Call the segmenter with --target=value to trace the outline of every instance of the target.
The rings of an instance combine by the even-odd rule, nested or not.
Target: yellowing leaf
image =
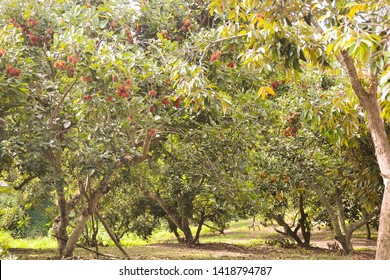
[[[158,36],[159,40],[163,41],[164,39],[163,35],[161,33],[157,33],[157,38]]]
[[[287,83],[290,82],[291,79],[293,74],[293,70],[290,68],[286,68],[285,73],[285,79]]]
[[[199,110],[200,106],[200,100],[201,99],[197,98],[193,101],[195,101],[194,111],[197,112]]]
[[[350,18],[353,18],[356,13],[356,12],[360,11],[364,11],[366,9],[366,5],[364,4],[358,4],[353,6],[348,14],[349,19]]]
[[[274,95],[275,95],[275,93],[273,89],[271,87],[267,86],[266,85],[266,90],[269,94]]]
[[[230,20],[234,18],[235,18],[236,15],[235,10],[231,10],[229,13],[228,18]]]
[[[228,104],[227,100],[223,99],[222,98],[221,103],[222,109],[224,114],[226,114],[227,110],[229,106],[229,102]]]
[[[263,86],[259,88],[258,92],[258,96],[261,96],[262,99],[265,99],[266,94],[266,90],[264,86]]]
[[[246,36],[244,35],[248,34],[247,30],[242,30],[236,35],[239,36]]]
[[[326,52],[329,56],[331,54],[334,48],[334,42],[330,43],[329,43],[326,49]]]

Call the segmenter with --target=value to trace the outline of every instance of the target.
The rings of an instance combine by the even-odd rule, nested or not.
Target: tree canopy
[[[220,1],[121,1],[24,1],[6,0],[0,7],[3,17],[0,40],[0,179],[9,186],[3,187],[1,195],[16,197],[9,209],[25,203],[50,208],[51,225],[61,256],[71,256],[78,241],[91,222],[100,219],[116,241],[131,230],[146,238],[164,220],[179,240],[191,244],[199,243],[202,226],[209,226],[223,232],[233,220],[258,214],[276,221],[298,244],[310,245],[310,229],[315,220],[325,220],[331,224],[336,238],[347,253],[353,250],[350,240],[353,232],[378,215],[383,194],[377,258],[390,259],[389,215],[387,187],[390,170],[387,130],[390,71],[389,8],[386,1]],[[10,222],[10,216],[31,215],[20,209],[0,213],[3,225],[10,230],[23,227]],[[287,213],[298,213],[298,226],[292,228],[286,223]],[[196,225],[196,233],[191,231],[190,225]],[[303,241],[297,234],[299,229],[303,235]]]

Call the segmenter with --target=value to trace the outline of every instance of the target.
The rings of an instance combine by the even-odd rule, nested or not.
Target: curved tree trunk
[[[67,202],[66,200],[64,183],[61,177],[62,169],[62,150],[58,148],[51,150],[47,150],[48,159],[52,162],[53,166],[53,171],[54,185],[56,192],[59,214],[54,223],[52,228],[57,239],[59,255],[62,256],[64,255],[66,248],[66,240],[68,239],[67,228],[69,221],[69,214]],[[61,141],[60,133],[57,139]]]
[[[378,84],[377,77],[372,75],[370,81],[370,86],[368,92],[364,89],[358,77],[357,72],[352,59],[346,52],[342,52],[342,59],[346,68],[353,88],[359,99],[360,103],[367,113],[368,127],[370,133],[374,144],[376,157],[385,186],[384,191],[381,209],[378,235],[376,259],[390,260],[390,149],[389,140],[386,133],[383,120],[381,116],[381,111],[377,97],[377,86]]]
[[[299,215],[300,215],[298,224],[295,228],[294,230],[286,223],[281,215],[271,214],[270,217],[275,220],[278,224],[284,228],[285,234],[289,235],[291,237],[296,241],[298,245],[307,247],[310,246],[310,238],[311,236],[310,227],[306,226],[308,225],[308,220],[307,222],[308,215],[305,213],[304,208],[304,200],[303,195],[300,195],[299,200]],[[298,230],[301,230],[303,241],[301,239],[298,235]]]
[[[320,199],[321,203],[324,205],[329,216],[333,227],[333,231],[335,235],[335,239],[340,243],[346,255],[353,251],[353,247],[351,242],[351,238],[354,231],[359,228],[363,226],[374,216],[375,212],[368,214],[366,209],[362,207],[362,218],[348,226],[346,225],[345,218],[344,209],[341,198],[341,190],[336,187],[335,190],[336,202],[336,206],[337,210],[335,211],[331,204],[329,200],[321,188],[315,185],[309,186],[315,191]]]
[[[347,238],[346,234],[345,221],[341,221],[340,217],[339,217],[338,213],[343,212],[343,209],[339,209],[340,205],[336,205],[338,209],[335,212],[329,200],[322,189],[318,186],[313,184],[309,187],[316,192],[321,202],[325,207],[331,221],[335,238],[342,246],[345,253],[347,254],[354,250],[349,238]],[[340,223],[344,224],[343,228]],[[353,234],[351,232],[350,236]]]
[[[198,223],[198,227],[194,238],[193,243],[194,244],[198,243],[200,236],[201,231],[205,220],[205,215],[203,211],[201,214],[200,221]]]
[[[352,252],[353,251],[353,247],[351,241],[351,235],[343,235],[341,236],[336,236],[336,240],[340,243],[345,254],[348,254]]]
[[[76,226],[68,240],[66,244],[66,249],[64,255],[66,257],[71,257],[77,245],[77,242],[85,228],[87,222],[90,216],[95,213],[98,204],[104,193],[98,192],[90,198],[90,202],[88,203],[87,207],[84,208],[81,214],[78,218]]]
[[[115,233],[104,219],[97,210],[96,212],[95,210],[95,214],[102,223],[107,232],[112,240],[120,251],[125,255],[127,259],[130,259],[130,257],[126,251],[122,246],[119,239]]]
[[[175,209],[172,209],[165,204],[159,193],[155,193],[148,191],[145,190],[144,193],[146,196],[156,201],[159,205],[164,211],[167,215],[169,219],[174,226],[174,231],[176,238],[180,241],[178,242],[183,242],[189,245],[192,245],[194,241],[194,237],[190,228],[190,225],[188,217],[180,217],[180,216]],[[184,241],[182,241],[182,239],[179,234],[178,235],[177,229],[179,229],[183,232],[184,236]]]
[[[66,247],[63,256],[66,257],[71,257],[77,245],[77,242],[85,228],[85,227],[90,215],[88,211],[88,209],[84,209],[79,217],[78,217],[76,226],[71,235],[68,239],[66,243]]]
[[[346,70],[353,89],[361,105],[367,114],[368,124],[368,129],[371,135],[374,145],[376,157],[384,183],[384,192],[382,201],[379,225],[378,233],[376,259],[390,260],[390,147],[389,140],[386,133],[378,100],[377,93],[378,81],[377,76],[371,73],[371,77],[368,80],[369,85],[368,90],[365,89],[360,80],[353,60],[347,51],[342,51],[338,54],[336,54],[337,60],[344,66]],[[324,30],[319,24],[317,20],[313,17],[312,22],[319,33],[324,34]]]
[[[302,241],[297,234],[297,232],[293,231],[288,224],[284,221],[283,217],[279,214],[277,215],[273,214],[269,215],[281,226],[283,226],[284,229],[286,234],[293,238],[297,243],[299,245],[303,245],[303,243]]]
[[[65,257],[69,257],[72,256],[75,249],[77,245],[77,242],[85,228],[87,222],[90,216],[96,212],[97,205],[98,205],[101,199],[109,190],[108,184],[110,180],[114,173],[114,172],[104,176],[100,182],[98,187],[94,191],[90,191],[90,195],[89,197],[84,189],[83,194],[87,200],[87,206],[83,210],[81,214],[78,218],[76,226],[68,240],[67,239],[66,248],[64,254]],[[90,181],[89,176],[87,176],[86,183],[86,189],[90,190]]]

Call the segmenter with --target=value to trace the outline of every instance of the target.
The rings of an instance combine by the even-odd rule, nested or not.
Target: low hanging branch
[[[224,231],[222,230],[224,229],[219,229],[217,228],[204,223],[203,225],[207,227],[207,228],[211,228],[210,229],[218,232],[222,234],[223,235],[225,235]]]

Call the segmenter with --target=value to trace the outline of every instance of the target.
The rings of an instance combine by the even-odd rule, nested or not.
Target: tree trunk
[[[50,161],[53,167],[52,173],[53,183],[56,192],[59,215],[55,220],[53,226],[52,226],[54,234],[57,238],[59,256],[63,256],[66,249],[66,241],[68,238],[67,232],[67,228],[69,223],[69,216],[68,205],[66,199],[64,184],[65,185],[62,175],[62,152],[61,148],[55,148],[45,150],[47,159]],[[57,137],[57,141],[61,142],[62,136],[60,132]]]
[[[77,244],[77,242],[85,228],[87,222],[90,216],[91,215],[95,213],[98,204],[103,195],[103,193],[98,188],[91,196],[87,206],[83,210],[77,221],[77,222],[76,226],[68,240],[66,244],[66,249],[64,255],[66,257],[70,257],[72,256]]]
[[[309,186],[315,191],[324,205],[331,220],[332,225],[336,240],[341,244],[343,249],[346,254],[348,254],[353,251],[353,247],[351,241],[352,233],[357,229],[361,227],[369,221],[375,213],[374,211],[368,214],[366,209],[362,207],[362,218],[355,222],[350,224],[347,228],[345,221],[346,220],[342,221],[336,214],[331,205],[329,199],[325,195],[322,189],[315,185]],[[336,199],[337,213],[342,213],[345,220],[345,217],[343,207],[341,200],[341,191],[339,188],[335,188],[336,190]],[[343,223],[343,231],[341,225]]]
[[[303,243],[301,239],[299,237],[296,232],[292,231],[290,227],[284,220],[281,215],[279,215],[271,214],[271,216],[281,227],[282,225],[286,233],[296,241],[298,245],[302,245]]]
[[[351,241],[351,235],[347,234],[347,235],[336,236],[336,240],[340,243],[345,254],[348,254],[352,252],[353,251],[353,247]]]
[[[200,222],[199,220],[198,226],[195,237],[194,236],[193,244],[195,244],[199,241],[200,235],[202,228],[203,225],[205,220],[205,215],[203,211],[201,214]]]
[[[366,231],[367,235],[366,236],[367,240],[371,240],[371,232],[369,222],[367,222],[366,225]]]
[[[68,239],[67,229],[68,223],[69,225],[69,220],[67,208],[67,203],[65,197],[65,192],[63,186],[56,186],[57,200],[59,212],[59,216],[55,219],[52,229],[53,228],[54,235],[57,237],[58,251],[60,256],[63,256],[65,252],[67,239]]]
[[[369,122],[369,127],[375,148],[377,161],[382,175],[385,187],[383,197],[381,209],[378,234],[377,245],[376,259],[386,260],[390,260],[390,147],[381,116],[381,112],[379,106],[376,96],[368,96],[366,108]]]
[[[156,201],[168,216],[169,220],[179,229],[183,232],[184,236],[184,242],[189,245],[193,243],[194,238],[190,228],[188,217],[180,217],[180,216],[175,210],[168,207],[163,200],[159,194],[160,193],[155,193],[145,190],[144,189],[144,194],[148,197]],[[177,238],[181,243],[181,238],[176,232],[175,234]]]
[[[306,226],[308,225],[307,217],[308,219],[308,214],[305,213],[304,208],[304,199],[302,194],[301,193],[299,200],[299,204],[300,216],[299,223],[301,230],[302,235],[304,239],[304,244],[305,246],[309,246],[310,244],[310,238],[311,236],[310,227]]]
[[[333,208],[329,200],[323,191],[320,187],[314,184],[310,184],[310,188],[315,191],[319,198],[322,204],[324,205],[327,212],[331,221],[332,226],[333,228],[333,232],[337,241],[337,238],[342,239],[343,234],[340,227],[338,217]]]
[[[185,218],[182,218],[182,221],[180,229],[183,233],[185,238],[185,243],[188,245],[192,245],[194,240],[192,232],[190,228],[190,226],[189,221],[187,217],[183,217]]]
[[[368,127],[374,144],[376,157],[385,186],[384,191],[381,209],[378,234],[377,245],[376,259],[389,260],[390,258],[390,147],[388,138],[385,129],[383,120],[381,116],[381,111],[377,97],[377,78],[373,76],[369,79],[370,86],[368,92],[364,89],[358,77],[357,72],[352,59],[346,52],[342,52],[342,57],[354,91],[359,99],[360,103],[367,113]]]
[[[98,218],[102,223],[110,237],[121,252],[125,255],[127,259],[130,259],[130,257],[120,243],[120,242],[113,230],[111,228],[100,214],[98,211],[95,211],[95,213]]]
[[[347,227],[346,222],[344,207],[342,200],[342,193],[340,188],[334,183],[335,187],[335,200],[336,208],[338,219],[338,224],[339,224],[342,235],[346,235],[347,231]]]
[[[90,215],[87,208],[82,211],[82,212],[80,216],[78,217],[76,226],[66,243],[66,247],[65,251],[63,255],[65,257],[71,257],[73,254],[75,247],[76,249],[77,242],[85,228],[85,227]]]
[[[167,206],[165,204],[159,193],[154,193],[147,190],[144,190],[145,197],[146,196],[154,200],[155,200],[168,216],[168,217],[173,224],[178,228],[182,227],[181,226],[181,224],[176,216],[177,216],[173,209],[171,209]]]
[[[90,246],[94,246],[97,252],[98,250],[98,244],[97,237],[99,229],[98,221],[94,215],[91,215],[91,228],[92,232],[91,233],[91,237]]]
[[[368,81],[370,87],[366,91],[360,80],[353,60],[347,51],[342,51],[338,54],[336,54],[337,60],[345,67],[353,89],[361,105],[367,113],[368,124],[368,128],[372,138],[374,145],[376,157],[384,184],[384,192],[382,201],[379,225],[377,243],[376,259],[389,260],[390,258],[390,144],[385,130],[377,95],[378,79],[373,73]],[[322,34],[325,32],[314,17],[312,21],[317,30]]]

